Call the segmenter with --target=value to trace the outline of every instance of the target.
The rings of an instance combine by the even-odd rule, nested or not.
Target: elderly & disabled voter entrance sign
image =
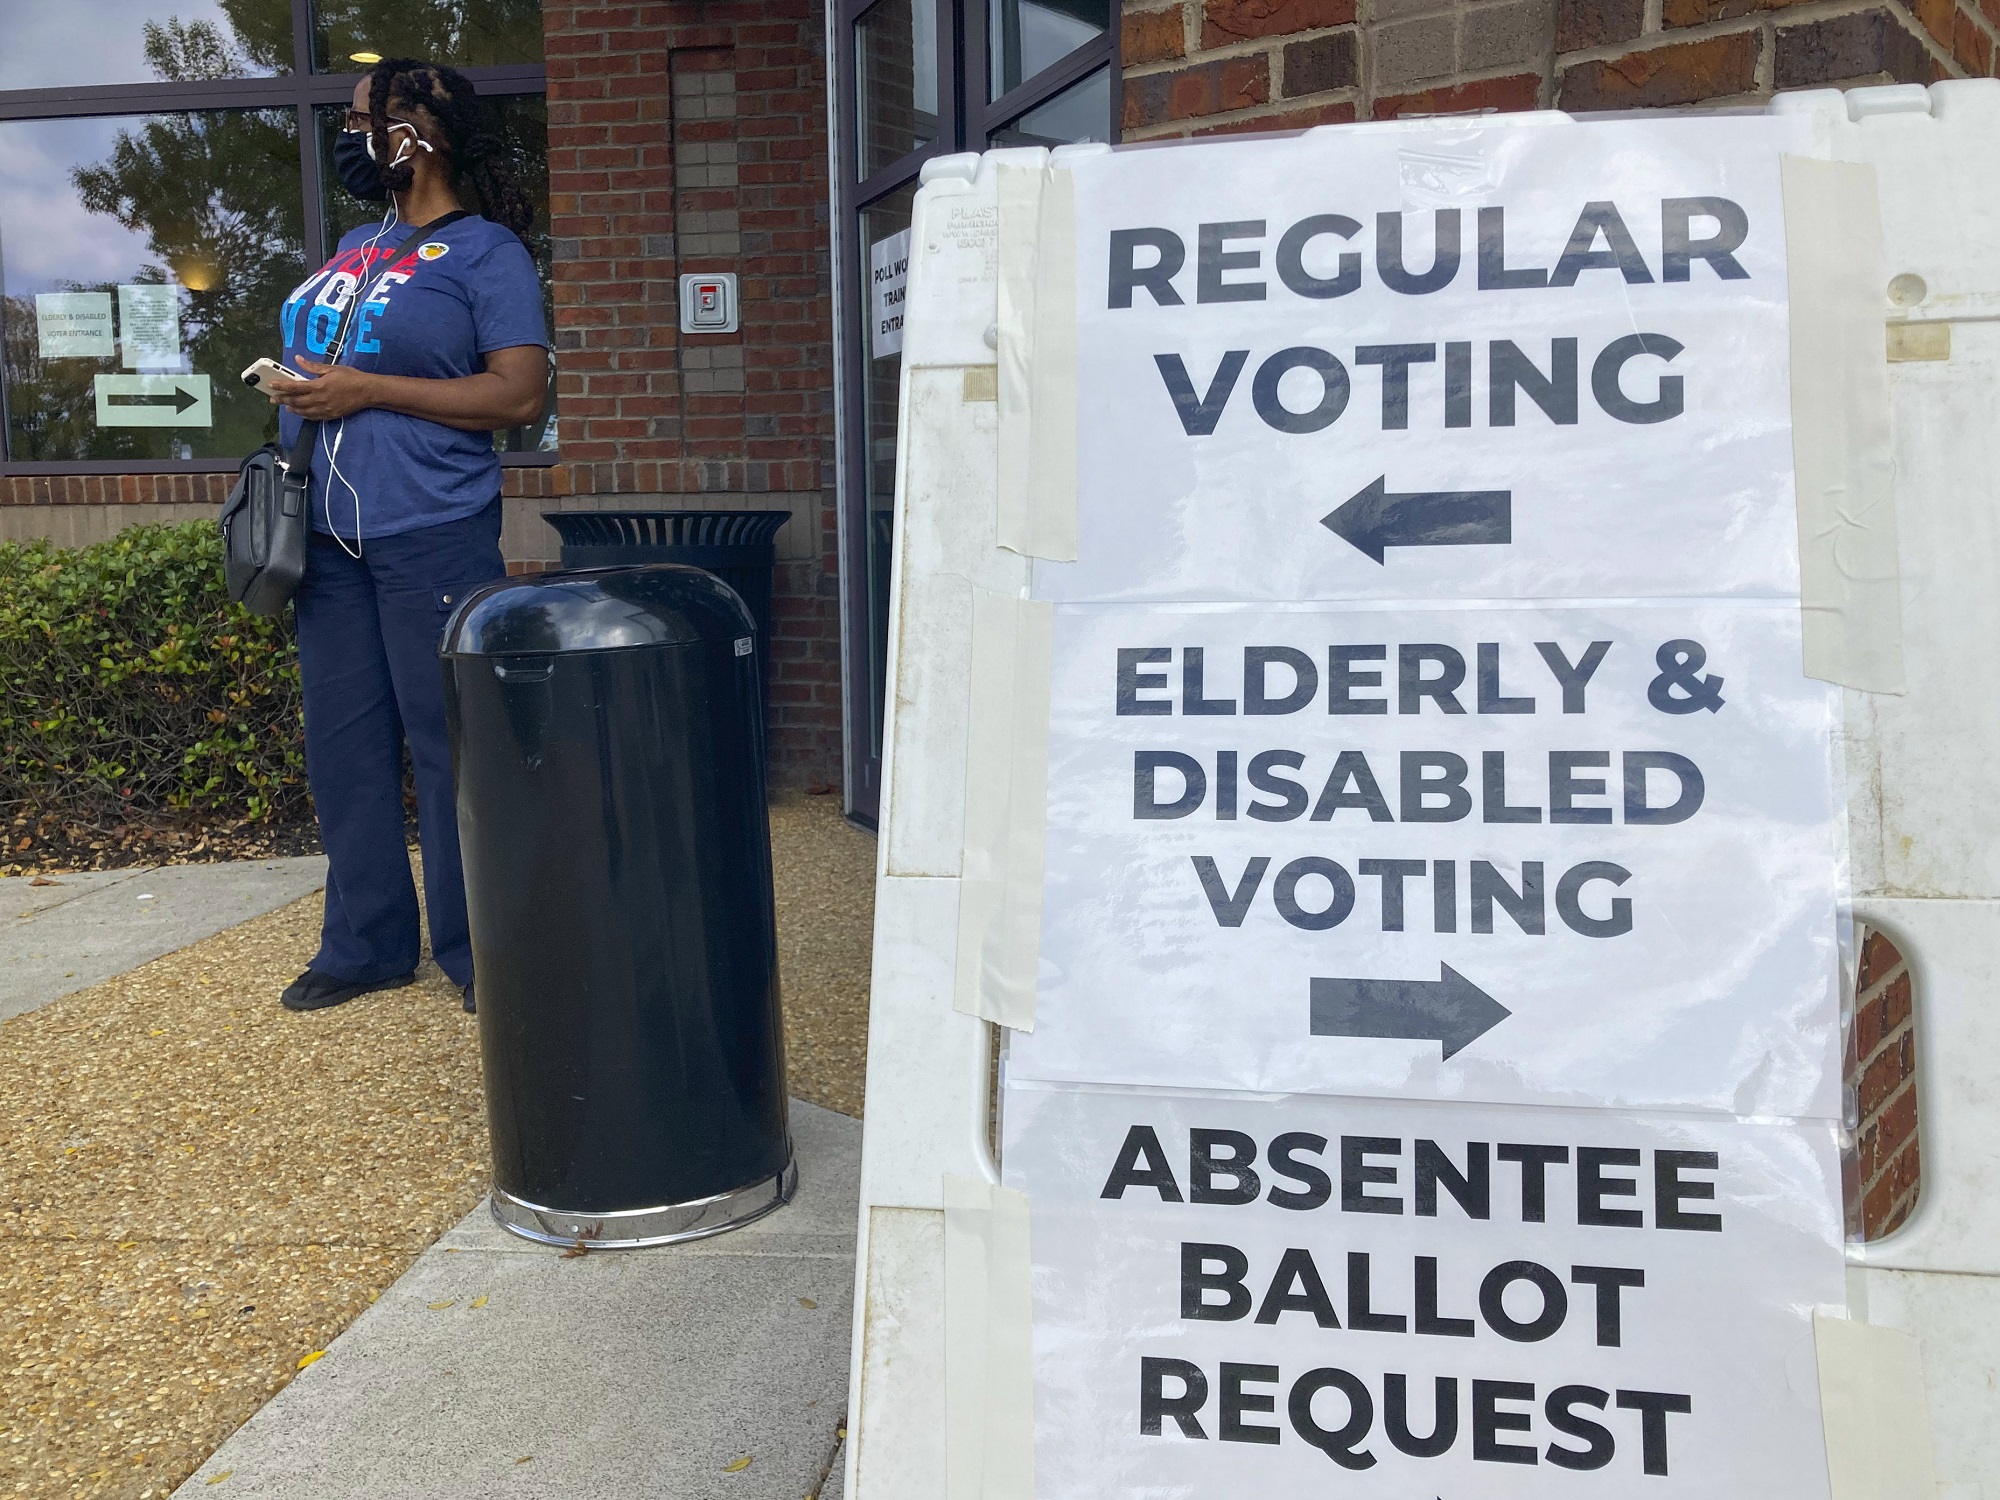
[[[1080,156],[1066,166],[1074,205],[1075,561],[1037,561],[1032,596],[1053,608],[1041,918],[1032,1029],[1011,1033],[1004,1085],[1003,1180],[1030,1198],[1038,1496],[1825,1497],[1827,1486],[1811,1316],[1844,1301],[1837,1135],[1844,810],[1835,777],[1838,691],[1803,675],[1788,332],[1783,157],[1813,150],[1807,125],[1780,117],[1582,123],[1549,116],[1362,127],[1272,140]]]

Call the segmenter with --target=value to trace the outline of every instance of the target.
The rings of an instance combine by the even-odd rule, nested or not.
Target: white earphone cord
[[[323,497],[323,508],[329,532],[347,555],[358,561],[362,556],[361,500],[357,489],[339,470],[338,458],[347,419],[343,416],[336,424],[333,440],[329,448],[323,424],[318,435],[318,446],[326,455],[329,467],[328,480]],[[355,530],[354,547],[350,549],[334,523],[331,513],[332,488],[335,479],[347,488],[353,500]],[[389,196],[389,211],[381,226],[364,248],[363,271],[365,276],[373,252],[400,219],[394,193]],[[357,276],[354,290],[356,318],[366,302],[361,276]],[[338,364],[345,351],[344,345],[333,351],[333,363]],[[387,274],[386,269],[367,290],[370,294]],[[416,143],[427,151],[433,148],[419,136]],[[403,158],[400,151],[391,165],[400,164]]]

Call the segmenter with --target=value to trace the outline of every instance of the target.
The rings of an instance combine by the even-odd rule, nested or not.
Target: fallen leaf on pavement
[[[483,1294],[476,1298],[469,1304],[472,1309],[479,1309],[486,1306],[489,1299],[487,1295]]]
[[[303,1370],[325,1356],[325,1351],[319,1350],[307,1354],[298,1361],[297,1368]]]
[[[740,1472],[750,1466],[753,1459],[749,1456],[744,1456],[730,1462],[724,1466],[724,1472],[729,1473]]]

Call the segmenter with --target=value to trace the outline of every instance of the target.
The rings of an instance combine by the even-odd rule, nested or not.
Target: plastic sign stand
[[[1001,479],[1001,167],[1044,167],[1040,151],[933,161],[915,205],[901,403],[888,717],[847,1494],[873,1500],[1342,1486],[1357,1493],[1546,1494],[1610,1483],[1646,1492],[1858,1497],[1888,1474],[1915,1496],[2000,1472],[1992,1397],[2000,1324],[2000,1125],[1992,1012],[2000,900],[1989,756],[1996,723],[1994,481],[2000,84],[1789,95],[1760,119],[1587,123],[1546,116],[1330,129],[1234,149],[1245,190],[1202,178],[1218,148],[1056,152],[1076,186],[1077,560],[1039,562],[997,545]],[[1790,549],[1786,321],[1810,317],[1771,242],[1780,154],[1873,166],[1882,211],[1905,693],[1828,693],[1796,671],[1827,606]],[[975,617],[1005,598],[1051,600],[1045,849],[1032,1031],[998,1027],[963,1008],[960,893],[972,871],[967,766],[977,767]],[[1860,915],[1897,939],[1917,976],[1925,1196],[1911,1225],[1839,1262],[1832,911],[1843,844]],[[1352,161],[1385,160],[1387,204],[1435,227],[1398,261],[1404,288],[1340,287],[1349,237],[1380,275],[1380,226],[1285,189],[1282,162],[1334,135]],[[1455,208],[1469,294],[1412,323],[1407,277],[1432,266]],[[1813,1338],[1813,1308],[1915,1336],[1911,1360],[1855,1358],[1856,1339]],[[1677,536],[1673,506],[1603,505],[1606,490],[1650,494],[1662,463],[1697,475],[1681,507],[1722,507]],[[1667,420],[1676,357],[1690,380],[1728,373],[1729,411],[1695,397]],[[1764,231],[1727,270],[1728,198]],[[1622,307],[1638,343],[1607,341],[1592,298]],[[1232,504],[1246,466],[1274,498]],[[1337,463],[1313,434],[1347,415]],[[1335,319],[1294,297],[1350,297]],[[1268,222],[1245,208],[1264,172]],[[1117,308],[1136,336],[1090,325]],[[1827,769],[1836,724],[1846,787]],[[1819,452],[1801,429],[1801,485]]]
[[[1810,116],[1837,158],[1875,168],[1889,277],[1885,300],[1899,536],[1901,629],[1908,690],[1900,695],[1848,693],[1846,708],[1850,878],[1857,917],[1887,933],[1909,961],[1915,994],[1923,1195],[1909,1222],[1881,1242],[1849,1246],[1851,1316],[1917,1339],[1938,1495],[1967,1500],[2000,1476],[2000,1189],[2000,785],[1990,749],[2000,734],[2000,661],[1984,644],[2000,626],[2000,441],[1987,414],[2000,402],[2000,82],[1957,81],[1783,97],[1773,106]]]

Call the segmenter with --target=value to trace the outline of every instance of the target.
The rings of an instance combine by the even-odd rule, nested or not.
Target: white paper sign
[[[1184,1496],[1486,1497],[1490,1500],[1658,1496],[1663,1500],[1825,1500],[1811,1312],[1844,1299],[1834,1129],[1575,1110],[1503,1110],[1301,1098],[1269,1100],[1010,1086],[1005,1124],[1005,1177],[1032,1192],[1038,1500]]]
[[[1830,783],[1834,691],[1801,675],[1795,608],[1638,605],[1600,609],[1363,610],[1066,606],[1057,611],[1040,986],[1034,1032],[1014,1038],[1010,1066],[1019,1078],[1834,1116],[1837,1037],[1839,823]]]
[[[213,425],[213,392],[209,375],[199,374],[98,374],[93,381],[95,417],[100,427],[209,427]]]
[[[113,357],[116,353],[110,293],[101,292],[38,293],[35,298],[39,357],[45,359]]]
[[[1074,161],[1078,275],[1079,561],[1037,566],[1037,596],[1054,599],[1223,599],[1778,597],[1797,592],[1780,153],[1812,149],[1803,118],[1592,122],[1536,116],[1420,122],[1191,149],[1106,154]]]
[[[124,363],[128,368],[178,364],[182,354],[179,315],[179,292],[176,286],[155,284],[121,284],[118,289],[119,317]]]
[[[872,357],[879,359],[901,351],[903,343],[904,304],[907,291],[911,234],[908,228],[870,245],[869,262],[871,325],[870,346]]]
[[[1422,122],[1072,161],[1077,240],[1077,561],[1035,563],[1033,596],[1055,604],[1035,1024],[1008,1034],[1003,1176],[1032,1200],[1038,1497],[1338,1495],[1404,1500],[1826,1499],[1811,1312],[1844,1302],[1837,1131],[1843,818],[1835,774],[1839,692],[1802,675],[1781,156],[1814,149],[1803,119],[1578,122],[1542,117]]]

